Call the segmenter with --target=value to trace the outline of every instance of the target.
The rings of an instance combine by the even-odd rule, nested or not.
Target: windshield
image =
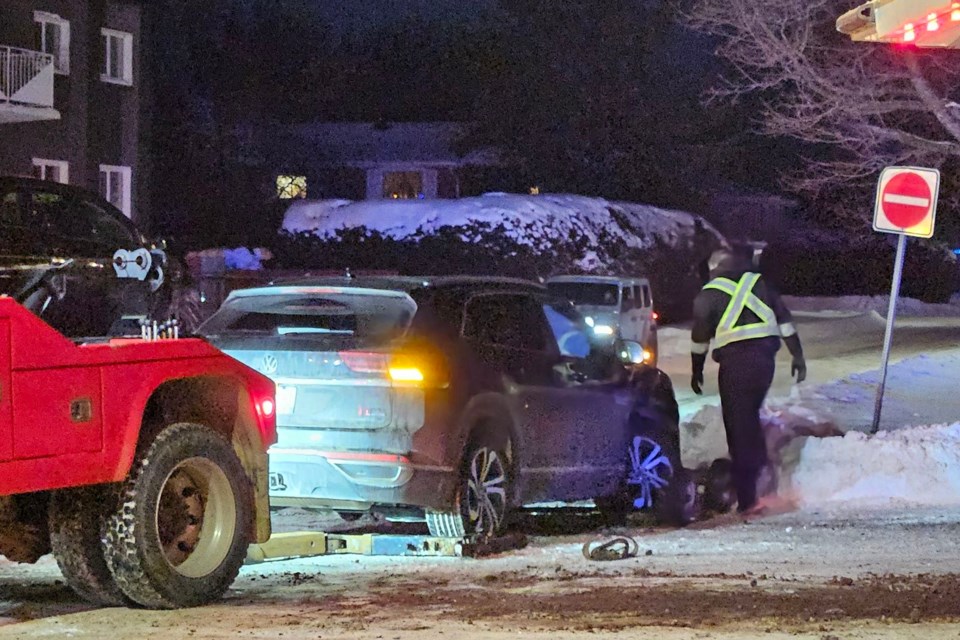
[[[547,284],[548,289],[553,293],[558,296],[571,301],[576,305],[599,306],[617,306],[619,301],[619,287],[615,284],[580,282],[553,282]]]
[[[221,308],[201,326],[199,332],[206,336],[238,334],[258,334],[266,336],[296,336],[349,335],[369,341],[384,342],[404,336],[416,310],[416,304],[407,295],[390,292],[383,293],[319,293],[269,293],[241,296],[228,299]]]

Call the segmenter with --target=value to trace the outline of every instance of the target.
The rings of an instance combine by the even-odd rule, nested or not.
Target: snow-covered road
[[[799,510],[746,523],[727,516],[679,530],[654,529],[640,517],[626,529],[602,530],[591,520],[566,525],[563,535],[544,535],[541,525],[526,525],[531,544],[521,550],[482,560],[326,557],[247,566],[225,602],[201,609],[172,612],[91,609],[66,590],[50,557],[31,567],[0,562],[0,638],[278,638],[300,640],[320,638],[465,639],[665,638],[669,640],[783,638],[834,640],[853,638],[956,638],[960,632],[960,575],[956,552],[960,529],[959,425],[912,429],[912,424],[960,423],[960,315],[911,304],[914,314],[898,321],[881,439],[856,433],[840,438],[799,440],[785,450],[783,486],[810,499]],[[795,421],[832,420],[840,431],[861,431],[870,424],[883,332],[883,320],[856,301],[797,311],[811,377],[804,385],[791,385],[785,353],[769,401],[768,423],[779,427]],[[676,381],[684,422],[685,459],[722,454],[723,432],[719,417],[715,365],[707,370],[707,395],[698,398],[689,391],[689,333],[680,328],[664,328],[661,334],[662,364]],[[581,556],[582,543],[613,534],[634,536],[640,544],[640,556],[617,562],[590,562]],[[898,465],[902,453],[915,456]]]

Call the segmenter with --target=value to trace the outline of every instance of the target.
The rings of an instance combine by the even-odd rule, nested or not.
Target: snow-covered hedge
[[[712,251],[725,242],[718,232],[696,215],[641,205],[580,196],[490,194],[454,200],[386,201],[301,201],[289,207],[282,226],[286,234],[276,252],[282,268],[378,270],[412,274],[451,274],[508,275],[536,279],[560,273],[584,273],[645,275],[651,279],[660,312],[666,317],[681,318],[689,313],[689,303],[701,284],[699,268]]]

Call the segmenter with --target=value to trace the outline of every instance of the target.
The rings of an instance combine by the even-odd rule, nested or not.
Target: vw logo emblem
[[[277,372],[279,363],[277,358],[272,354],[267,354],[262,358],[260,370],[266,374],[272,374]]]

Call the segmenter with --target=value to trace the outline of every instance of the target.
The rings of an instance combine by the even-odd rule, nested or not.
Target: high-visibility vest
[[[731,343],[751,339],[775,336],[779,336],[780,332],[775,313],[769,306],[753,293],[753,289],[760,277],[759,273],[744,273],[738,283],[723,277],[712,279],[703,289],[715,289],[730,295],[730,300],[720,320],[715,333],[715,348],[720,348]],[[750,324],[736,325],[747,308],[760,320]]]

